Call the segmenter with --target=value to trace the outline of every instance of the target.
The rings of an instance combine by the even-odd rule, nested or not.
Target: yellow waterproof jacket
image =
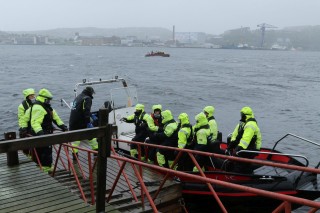
[[[186,113],[181,113],[178,118],[180,121],[181,128],[180,129],[178,133],[178,148],[185,148],[186,144],[187,145],[192,133],[192,126],[190,124],[188,116]]]
[[[252,111],[249,107],[245,107],[240,111],[245,114],[246,118],[245,122],[242,122],[237,125],[232,134],[231,142],[235,142],[237,138],[240,131],[240,135],[241,133],[241,128],[243,131],[243,133],[239,142],[238,146],[242,147],[243,149],[247,149],[251,142],[251,141],[255,140],[255,149],[260,150],[262,143],[262,138],[260,130],[256,121],[254,118],[254,115]]]
[[[60,126],[64,124],[62,120],[60,118],[57,113],[53,108],[50,115],[48,115],[48,111],[41,105],[44,101],[43,97],[37,96],[37,101],[33,106],[28,109],[23,117],[22,122],[22,127],[28,127],[29,120],[33,131],[37,134],[39,131],[43,130],[43,123],[46,116],[52,116],[52,122],[53,122],[58,126]],[[53,123],[49,124],[52,125],[52,124]]]
[[[28,125],[27,123],[27,126],[24,126],[24,116],[27,110],[28,109],[29,109],[31,105],[27,102],[29,101],[24,101],[25,105],[26,103],[27,109],[25,109],[24,105],[21,103],[18,107],[18,124],[20,128],[27,127]]]
[[[195,126],[193,127],[195,136],[196,136],[196,140],[197,144],[202,145],[207,145],[209,141],[208,140],[212,134],[210,128],[208,124],[208,121],[204,113],[203,112],[196,115],[195,119],[197,122]]]
[[[44,118],[48,113],[41,105],[35,104],[31,109],[32,109],[31,118],[31,126],[34,132],[37,133],[42,130],[43,130],[42,126]],[[53,122],[57,124],[59,126],[64,124],[63,122],[60,118],[55,110],[52,111],[52,116]]]
[[[165,136],[169,138],[170,137],[176,132],[178,127],[177,122],[174,121],[172,114],[170,110],[166,110],[162,112],[162,118],[163,116],[162,124],[164,124],[164,132]]]
[[[208,124],[209,124],[212,135],[212,139],[214,142],[217,138],[218,134],[218,126],[216,121],[214,117],[214,110],[215,110],[213,106],[206,106],[203,111],[207,113],[208,113],[207,120],[208,118]]]

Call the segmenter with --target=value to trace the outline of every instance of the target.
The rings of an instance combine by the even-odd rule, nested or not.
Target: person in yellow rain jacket
[[[188,114],[184,113],[181,113],[178,117],[178,148],[183,149],[193,149],[194,144],[193,143],[193,129],[191,124],[190,123]],[[188,171],[192,170],[192,162],[190,158],[187,153],[183,153],[180,158],[177,169],[181,171]],[[177,154],[178,153],[174,154],[177,155]]]
[[[33,88],[29,88],[24,90],[23,91],[24,99],[20,105],[18,107],[18,116],[19,132],[20,138],[24,138],[28,133],[30,134],[31,132],[30,127],[26,128],[22,128],[23,118],[27,109],[31,107],[35,101],[35,91]]]
[[[210,127],[210,130],[212,134],[212,141],[209,145],[209,151],[213,153],[224,154],[224,152],[220,149],[220,145],[222,140],[222,135],[218,130],[218,126],[214,116],[215,108],[212,106],[208,106],[204,107],[203,111],[206,116],[208,120],[208,123]]]
[[[24,90],[23,91],[24,99],[20,105],[18,107],[18,117],[19,133],[19,137],[22,138],[26,137],[28,135],[26,134],[31,134],[31,127],[29,123],[27,128],[23,127],[22,128],[23,118],[27,109],[31,107],[34,104],[35,100],[35,91],[33,88],[29,88]],[[26,149],[22,152],[28,156],[30,156],[30,150],[28,149]]]
[[[35,136],[39,136],[48,134],[52,134],[54,129],[53,123],[63,131],[67,131],[68,129],[60,118],[55,110],[51,106],[50,102],[53,97],[50,91],[46,89],[41,89],[39,92],[34,105],[27,110],[23,119],[22,127],[27,127],[29,121],[32,129],[32,134]],[[44,172],[47,172],[51,170],[52,162],[52,146],[48,146],[44,147],[35,148],[37,153]]]
[[[145,112],[143,104],[138,104],[135,106],[135,110],[134,114],[130,115],[129,116],[125,118],[121,118],[121,121],[123,121],[127,123],[134,123],[135,125],[135,135],[132,139],[132,141],[141,142],[145,142],[146,139],[149,135],[149,131],[154,131],[155,133],[158,129],[158,127],[154,125],[154,122],[150,115]],[[130,155],[133,157],[137,158],[138,156],[138,148],[136,144],[131,144],[130,147]],[[144,148],[146,147],[141,147],[141,152],[142,160],[144,160]]]
[[[157,132],[163,132],[163,128],[161,112],[162,110],[162,105],[158,104],[152,106],[152,112],[150,115],[153,120],[155,126],[157,127],[153,129],[154,130],[149,129],[149,136],[146,140],[145,142],[149,144],[154,144],[158,145],[161,143],[154,137],[154,133]],[[148,162],[154,164],[152,163],[156,162],[156,150],[158,149],[149,146],[148,149]]]
[[[178,125],[176,121],[174,119],[172,114],[170,110],[166,110],[161,113],[162,116],[163,132],[161,132],[155,133],[154,137],[158,139],[160,141],[160,145],[165,146],[176,147],[179,145],[177,144],[178,138]],[[159,165],[165,167],[170,168],[173,164],[175,158],[174,151],[169,150],[165,149],[158,149],[157,152],[157,161]]]
[[[235,128],[232,134],[231,140],[228,145],[226,152],[228,154],[234,155],[240,157],[249,158],[253,158],[257,155],[253,153],[239,152],[243,150],[256,151],[260,151],[262,143],[262,138],[261,133],[256,120],[254,117],[254,113],[250,107],[246,106],[241,109],[240,113],[241,117],[240,122]],[[252,169],[249,164],[237,162],[236,161],[233,171],[237,172],[246,173],[251,173]]]
[[[193,126],[195,139],[195,145],[194,150],[206,152],[209,152],[209,145],[212,141],[212,135],[208,121],[205,114],[202,112],[195,116],[196,123],[194,127]],[[203,166],[207,164],[207,161],[209,158],[202,155],[196,155],[196,159],[200,167],[203,168]],[[195,166],[194,165],[193,171],[198,171],[197,167]]]

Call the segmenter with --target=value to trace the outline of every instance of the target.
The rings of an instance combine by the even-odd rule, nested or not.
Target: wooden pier
[[[1,213],[9,213],[17,212],[21,213],[28,212],[53,212],[75,212],[79,213],[83,212],[96,212],[96,207],[86,204],[74,194],[69,191],[67,187],[64,186],[47,174],[43,172],[37,167],[35,163],[19,152],[19,165],[11,167],[7,166],[7,159],[6,154],[0,154],[0,199]],[[106,212],[111,213],[119,212],[110,205],[106,206]]]

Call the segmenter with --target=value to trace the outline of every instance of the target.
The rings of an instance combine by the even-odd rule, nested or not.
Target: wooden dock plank
[[[79,197],[69,191],[67,187],[63,186],[56,180],[47,174],[42,172],[36,164],[23,155],[19,153],[19,159],[22,164],[11,167],[6,166],[6,154],[0,154],[0,199],[1,213],[18,212],[22,213],[29,212],[96,212],[95,207],[84,203]],[[119,212],[109,205],[106,208],[107,212]]]

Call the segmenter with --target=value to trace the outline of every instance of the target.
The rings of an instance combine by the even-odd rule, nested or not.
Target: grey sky
[[[320,25],[320,0],[156,0],[43,0],[0,0],[0,31],[40,30],[57,28],[76,27],[92,27],[109,28],[132,27],[160,27],[171,29],[174,24],[177,32],[204,32],[208,33],[219,34],[227,30],[242,27],[249,27],[256,30],[256,25],[264,22],[282,28],[286,26],[315,25]]]

